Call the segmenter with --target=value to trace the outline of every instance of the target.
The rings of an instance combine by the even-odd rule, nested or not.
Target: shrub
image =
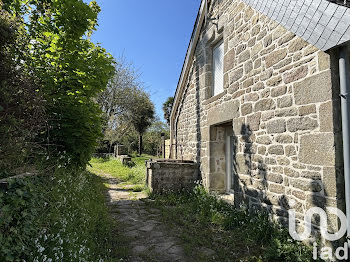
[[[89,4],[79,0],[66,0],[62,1],[29,1],[6,1],[4,5],[0,3],[0,11],[6,10],[11,16],[16,17],[16,22],[21,30],[21,35],[25,41],[15,41],[13,50],[16,63],[9,68],[13,70],[17,65],[23,71],[37,79],[38,84],[29,90],[39,91],[46,102],[44,107],[48,118],[46,127],[37,137],[34,132],[33,136],[44,140],[50,153],[50,164],[55,164],[59,161],[61,165],[85,168],[97,144],[98,139],[102,136],[101,129],[101,111],[95,100],[99,93],[105,88],[114,71],[112,56],[104,49],[90,40],[90,36],[95,29],[100,8],[94,0]],[[24,104],[21,109],[28,110],[36,105],[32,99],[30,103]],[[0,101],[0,105],[8,103],[10,98],[0,95],[5,101]],[[9,126],[14,129],[19,124],[13,121]],[[21,119],[25,124],[32,115],[26,115],[26,118]],[[31,134],[31,128],[27,127],[22,130]],[[21,135],[20,139],[28,142],[27,138]],[[5,49],[6,54],[10,51]]]
[[[0,178],[9,176],[14,168],[32,163],[36,157],[46,151],[42,141],[38,140],[38,134],[44,130],[47,123],[47,119],[45,109],[45,102],[41,93],[38,89],[39,87],[37,79],[29,74],[21,65],[18,61],[19,53],[23,52],[23,46],[27,40],[21,33],[20,27],[17,20],[13,18],[10,14],[1,9],[2,7],[0,0],[0,100]]]
[[[22,179],[11,179],[8,190],[0,193],[0,208],[1,212],[0,227],[0,261],[104,261],[110,259],[114,242],[112,235],[114,225],[108,213],[105,203],[104,189],[101,179],[86,172],[60,170],[51,176],[44,176]]]
[[[10,180],[8,188],[6,191],[0,191],[0,243],[0,261],[20,261],[25,258],[29,258],[35,246],[31,241],[31,239],[38,235],[37,219],[40,215],[41,207],[44,203],[44,198],[40,195],[35,193],[37,186],[42,186],[38,179],[29,178],[27,179]]]

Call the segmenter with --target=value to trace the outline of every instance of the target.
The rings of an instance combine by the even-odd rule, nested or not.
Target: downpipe
[[[346,215],[347,219],[347,241],[350,245],[350,150],[349,146],[350,134],[349,135],[350,129],[350,76],[349,57],[348,46],[339,46],[339,67],[340,89],[341,110],[342,122],[342,127],[343,149],[344,170],[345,192]]]

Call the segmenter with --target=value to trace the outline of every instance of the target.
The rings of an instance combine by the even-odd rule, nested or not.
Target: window
[[[223,41],[220,41],[213,49],[213,93],[212,91],[213,96],[217,95],[223,92],[224,91],[223,84],[223,68],[224,48]]]

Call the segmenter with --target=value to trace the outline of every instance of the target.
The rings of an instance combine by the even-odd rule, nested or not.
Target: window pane
[[[223,42],[221,42],[213,48],[213,94],[214,96],[224,91],[223,86],[223,65],[224,51],[224,47]]]

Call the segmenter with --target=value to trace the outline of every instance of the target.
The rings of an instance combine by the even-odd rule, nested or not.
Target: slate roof
[[[350,14],[349,1],[339,0],[241,0],[249,5],[254,9],[262,13],[283,26],[287,29],[311,44],[324,51],[336,46],[340,45],[350,40]]]

